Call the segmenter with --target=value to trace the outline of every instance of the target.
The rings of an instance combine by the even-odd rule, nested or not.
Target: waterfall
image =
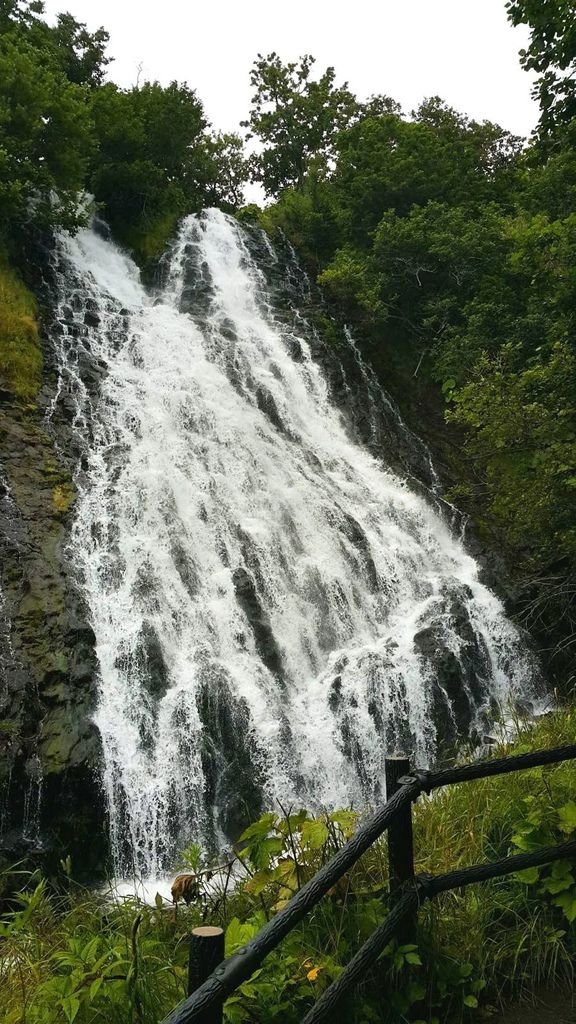
[[[58,304],[54,338],[60,374],[54,409],[64,409],[78,450],[78,499],[69,550],[91,613],[101,676],[96,721],[102,739],[112,844],[118,872],[154,876],[171,866],[178,850],[194,839],[213,849],[276,799],[309,807],[363,805],[381,798],[384,754],[408,743],[421,763],[429,762],[443,742],[484,729],[496,706],[526,692],[533,670],[520,638],[438,505],[395,468],[392,450],[378,453],[358,435],[351,417],[337,404],[318,337],[297,304],[298,267],[275,252],[263,234],[247,233],[222,212],[212,210],[186,218],[163,264],[163,285],[154,293],[147,292],[131,259],[93,229],[60,240],[57,260]]]

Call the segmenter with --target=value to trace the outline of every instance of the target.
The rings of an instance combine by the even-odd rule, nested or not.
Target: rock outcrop
[[[0,858],[7,864],[23,857],[54,865],[62,858],[71,855],[76,875],[90,876],[101,869],[105,855],[102,801],[98,773],[100,760],[98,735],[92,722],[96,680],[93,636],[74,575],[74,566],[67,563],[66,546],[75,492],[65,451],[58,444],[58,423],[46,423],[56,382],[48,345],[44,344],[43,384],[36,398],[18,396],[5,380],[0,383]]]

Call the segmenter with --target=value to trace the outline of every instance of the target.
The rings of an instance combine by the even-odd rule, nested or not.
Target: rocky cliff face
[[[43,358],[42,384],[35,397],[26,396],[5,376],[0,385],[0,858],[9,863],[23,856],[56,862],[70,853],[77,874],[89,875],[102,866],[104,851],[103,809],[98,778],[99,741],[91,720],[95,692],[95,663],[93,637],[66,553],[68,529],[75,496],[71,475],[72,457],[66,451],[66,426],[62,414],[47,420],[57,382],[46,333],[39,332]]]

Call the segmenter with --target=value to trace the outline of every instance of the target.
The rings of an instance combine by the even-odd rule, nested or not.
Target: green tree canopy
[[[90,185],[114,231],[124,241],[136,244],[134,232],[161,234],[165,243],[177,217],[212,202],[232,206],[241,201],[246,169],[238,136],[210,136],[202,105],[194,91],[185,84],[173,82],[165,88],[156,82],[148,82],[127,91],[109,83],[94,91],[91,105],[98,143],[91,170]]]
[[[454,405],[449,418],[464,425],[468,432],[466,450],[473,460],[487,493],[488,507],[511,547],[523,556],[536,572],[549,571],[576,557],[576,525],[574,518],[576,491],[576,358],[571,346],[559,343],[546,352],[542,351],[526,362],[524,352],[511,345],[505,345],[495,357],[483,356],[478,362],[466,385],[450,394]]]
[[[88,86],[93,88],[102,84],[107,68],[112,59],[105,53],[110,38],[108,32],[101,28],[92,33],[87,30],[86,25],[78,22],[68,13],[58,14],[56,26],[49,28],[42,22],[46,43],[46,49],[52,51],[54,59],[68,79],[75,84]]]
[[[84,188],[93,193],[117,236],[144,258],[160,253],[178,217],[210,203],[233,208],[240,204],[248,169],[239,135],[210,134],[201,101],[187,84],[174,82],[165,87],[154,81],[126,90],[104,80],[110,60],[107,54],[108,33],[101,27],[93,33],[69,14],[60,14],[52,27],[44,21],[42,0],[0,0],[0,230],[5,237],[27,219],[53,226],[76,224],[79,194]]]
[[[470,121],[444,104],[437,97],[424,102],[411,119],[406,119],[396,110],[362,117],[337,139],[338,156],[333,178],[344,227],[349,238],[366,245],[384,212],[391,208],[400,216],[406,215],[414,205],[423,205],[430,201],[446,202],[457,205],[464,203],[484,203],[503,191],[507,184],[505,172],[511,173],[521,141],[494,124]]]
[[[90,156],[93,150],[92,122],[84,91],[43,60],[41,52],[20,36],[9,32],[0,34],[0,228],[4,234],[14,230],[17,225],[32,218],[41,224],[74,222],[78,191],[82,188]]]
[[[251,73],[251,85],[255,88],[249,120],[242,125],[250,129],[248,139],[257,138],[261,146],[252,163],[254,178],[262,183],[267,196],[275,196],[288,187],[301,185],[313,159],[321,159],[326,165],[333,156],[337,133],[351,123],[358,114],[359,104],[345,83],[341,86],[335,85],[335,69],[329,66],[317,80],[310,76],[316,59],[306,53],[298,62],[284,64],[278,55],[274,52],[265,57],[259,53]]]
[[[54,69],[63,73],[71,83],[96,87],[102,83],[107,66],[111,63],[111,59],[106,53],[110,35],[101,27],[94,32],[89,32],[85,24],[79,22],[70,14],[66,13],[57,15],[56,25],[50,26],[43,20],[44,6],[43,0],[0,0],[0,32],[24,37],[29,45],[35,47],[42,56]]]

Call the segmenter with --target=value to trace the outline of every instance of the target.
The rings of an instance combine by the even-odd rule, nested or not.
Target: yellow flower
[[[308,971],[307,975],[307,979],[311,982],[313,982],[317,980],[319,972],[322,969],[319,967],[315,967]]]

